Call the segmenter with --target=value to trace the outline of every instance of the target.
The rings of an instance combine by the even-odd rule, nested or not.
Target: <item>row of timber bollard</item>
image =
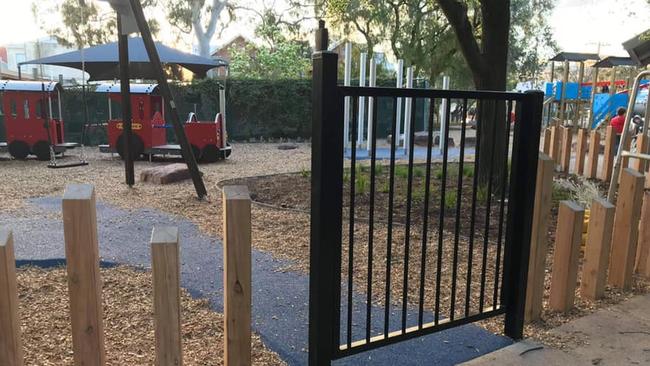
[[[62,206],[74,365],[99,366],[106,364],[102,315],[103,317],[95,196],[94,188],[90,184],[67,185],[63,198]],[[250,198],[247,187],[242,186],[227,186],[223,188],[224,262],[224,365],[251,365],[251,229]],[[153,300],[155,332],[155,364],[161,366],[183,365],[182,354],[180,282],[179,233],[177,227],[154,227],[150,240],[151,250]],[[0,229],[0,366],[23,366],[23,352],[21,339],[15,262],[12,231],[5,229]]]
[[[544,130],[543,152],[554,160],[560,171],[566,174],[571,173],[593,179],[598,179],[609,182],[613,172],[614,159],[616,154],[617,136],[612,126],[607,126],[604,137],[604,147],[602,160],[600,156],[601,144],[601,135],[597,130],[577,129],[575,156],[573,146],[573,132],[572,127],[552,126]],[[640,172],[644,172],[648,169],[646,162],[641,159],[634,159],[630,165],[630,157],[623,157],[622,162],[622,169],[629,167]],[[636,141],[636,153],[647,153],[650,138],[644,134],[638,134]],[[631,137],[629,134],[624,143],[624,150],[630,151]],[[571,164],[573,157],[575,162],[571,171]]]
[[[650,192],[644,192],[645,178],[638,165],[633,168],[624,168],[621,173],[616,207],[604,199],[596,199],[591,203],[590,216],[580,278],[580,295],[588,299],[595,300],[603,298],[606,284],[626,290],[632,289],[634,272],[650,278]],[[583,225],[585,209],[577,203],[570,201],[560,201],[558,213],[548,306],[551,310],[566,312],[573,308],[578,281]],[[548,250],[547,233],[551,211],[553,178],[556,160],[541,152],[538,163],[537,182],[533,220],[525,315],[527,321],[538,320],[542,314],[545,272]]]

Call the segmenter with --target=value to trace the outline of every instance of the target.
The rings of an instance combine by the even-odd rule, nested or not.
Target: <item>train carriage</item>
[[[159,93],[157,84],[130,84],[132,116],[132,134],[131,149],[135,157],[158,155],[181,155],[180,145],[167,143],[167,136],[166,129],[170,127],[165,122],[164,105],[162,97]],[[193,152],[197,161],[206,162],[214,162],[230,156],[231,148],[227,140],[227,136],[223,114],[217,114],[214,121],[200,121],[191,112],[183,126]],[[123,158],[124,148],[123,123],[121,113],[121,97],[119,84],[100,84],[96,89],[96,93],[107,93],[109,117],[107,125],[108,135],[108,145],[100,145],[100,151],[107,153],[117,153]]]
[[[40,160],[51,160],[50,147],[54,153],[62,153],[67,149],[79,146],[79,144],[65,142],[65,131],[61,108],[62,87],[58,82],[48,81],[24,81],[0,80],[0,113],[4,118],[5,133],[7,141],[0,143],[0,151],[7,152],[16,159],[24,159],[33,154]]]

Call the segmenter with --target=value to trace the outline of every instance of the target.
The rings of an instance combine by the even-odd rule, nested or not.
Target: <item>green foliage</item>
[[[417,166],[413,167],[413,176],[418,178],[423,177],[425,173],[425,169],[422,167]]]
[[[463,165],[463,176],[469,178],[470,178],[474,176],[474,166],[472,165]]]
[[[408,178],[408,166],[406,165],[397,165],[395,166],[395,170],[394,172],[396,177],[404,179]]]
[[[355,193],[358,194],[363,194],[367,193],[369,187],[369,183],[368,176],[360,172],[356,174],[355,179]]]
[[[452,210],[450,209],[455,209],[457,204],[457,192],[447,191],[444,198],[444,203],[445,209]]]
[[[112,9],[104,10],[96,5],[95,1],[64,0],[60,1],[34,2],[31,9],[36,21],[45,32],[56,39],[61,45],[76,48],[81,48],[103,44],[117,40],[117,29],[116,18]],[[157,20],[148,16],[148,24],[153,35],[157,34],[160,28]],[[42,19],[51,19],[48,15],[53,13],[58,13],[59,17],[52,25],[40,20]],[[155,0],[146,0],[141,2],[145,11],[155,4]]]
[[[311,134],[311,80],[267,80],[231,79],[227,81],[226,96],[227,114],[228,122],[227,126],[229,137],[233,139],[266,138],[309,138]],[[194,82],[190,87],[178,85],[174,87],[177,103],[181,102],[190,90],[201,96],[201,117],[207,119],[213,119],[218,107],[219,83],[211,78]],[[190,112],[194,106],[189,103],[185,103],[184,108],[179,107],[182,116]]]
[[[307,178],[311,176],[311,171],[303,168],[302,170],[301,168],[300,174],[303,178]]]
[[[476,192],[477,201],[481,204],[486,204],[489,197],[488,196],[488,189],[487,185],[479,185]]]
[[[231,55],[230,70],[232,77],[246,79],[268,79],[272,80],[285,79],[300,79],[305,78],[309,75],[309,71],[311,67],[310,59],[302,44],[290,42],[282,42],[273,48],[264,46],[260,47],[255,47],[249,44],[244,50],[233,46],[230,50]]]
[[[388,193],[390,190],[390,183],[388,179],[386,179],[381,185],[379,188],[379,191],[382,193]]]

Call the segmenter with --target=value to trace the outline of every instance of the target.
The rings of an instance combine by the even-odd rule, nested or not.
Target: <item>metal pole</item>
[[[345,46],[344,61],[344,86],[351,86],[352,57],[352,46],[350,42],[347,42]],[[350,117],[350,103],[351,101],[349,96],[346,96],[344,100],[344,133],[343,131],[344,139],[344,148],[348,148],[350,145],[349,129]]]
[[[368,101],[368,113],[367,144],[367,150],[370,151],[372,146],[371,142],[374,137],[372,133],[373,132],[371,126],[374,117],[373,113],[374,113],[373,107],[374,109],[375,97],[370,97]],[[370,87],[376,87],[376,62],[374,57],[370,59],[369,84]]]
[[[117,14],[119,58],[120,72],[120,85],[122,108],[123,131],[124,141],[123,146],[124,152],[125,172],[126,184],[131,187],[135,184],[134,173],[134,163],[131,149],[132,145],[132,115],[130,94],[129,67],[128,34],[122,31],[122,16]]]
[[[599,68],[595,66],[594,70],[594,74],[593,78],[591,95],[590,99],[589,108],[589,129],[593,128],[594,124],[594,120],[595,116],[594,111],[594,105],[595,97],[597,93],[597,87]]]
[[[405,156],[408,152],[410,140],[411,116],[412,112],[413,114],[411,102],[412,98],[406,98],[405,107],[404,130],[404,141],[403,146]],[[413,65],[407,68],[406,84],[406,88],[413,88]]]
[[[650,75],[650,70],[639,73],[636,77],[633,86],[632,92],[629,97],[625,120],[624,127],[619,141],[617,152],[614,163],[613,172],[610,182],[607,199],[610,203],[615,204],[616,202],[616,193],[618,186],[618,178],[620,174],[621,166],[622,154],[624,147],[624,142],[626,139],[629,132],[629,128],[630,122],[634,113],[634,107],[638,94],[641,80],[645,77]]]
[[[559,118],[561,126],[564,126],[565,119],[566,105],[566,93],[569,76],[569,68],[570,66],[569,61],[564,61],[564,65],[562,85],[560,104]]]
[[[447,123],[448,125],[447,116],[445,112],[447,108],[447,100],[443,99],[440,106],[439,111],[440,130],[439,139],[439,150],[440,154],[444,154],[443,153],[447,147],[447,141],[443,141],[445,136],[447,136],[446,131],[448,128]],[[443,76],[443,84],[442,89],[447,91],[450,87],[450,76]]]
[[[579,64],[578,87],[576,102],[576,110],[574,118],[574,129],[581,127],[580,120],[580,111],[582,104],[582,85],[584,77],[584,62],[581,61]]]
[[[358,111],[357,145],[360,149],[363,144],[364,129],[365,121],[365,114],[366,116],[365,107],[366,97],[360,96],[359,98]],[[368,53],[364,52],[360,54],[360,62],[359,87],[366,87],[366,74],[367,54]]]
[[[396,131],[395,136],[392,137],[395,139],[395,146],[399,147],[401,132],[402,106],[403,98],[397,98],[396,117]],[[404,61],[400,59],[398,62],[397,67],[396,84],[396,88],[403,88],[403,75]]]
[[[517,120],[514,126],[514,139],[509,189],[507,227],[503,274],[502,299],[501,304],[505,306],[505,334],[514,339],[521,339],[523,335],[527,282],[535,196],[538,156],[544,94],[539,91],[530,91],[525,93],[524,99],[517,103]]]
[[[329,366],[339,344],[340,330],[341,256],[342,229],[341,224],[342,217],[343,157],[343,126],[339,122],[343,120],[343,99],[337,91],[338,54],[327,51],[327,31],[322,20],[316,35],[317,43],[316,52],[313,56],[312,91],[312,147],[311,214],[309,294],[309,349],[308,360],[310,366]]]
[[[155,74],[163,98],[169,111],[169,115],[177,138],[180,143],[182,155],[189,169],[195,188],[198,198],[202,199],[207,196],[207,192],[203,180],[199,171],[195,156],[193,154],[183,127],[180,122],[177,109],[164,73],[160,59],[153,40],[139,0],[130,0],[132,10],[139,29],[151,64],[152,70]]]

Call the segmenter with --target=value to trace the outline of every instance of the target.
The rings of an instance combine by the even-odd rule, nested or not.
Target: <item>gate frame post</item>
[[[327,51],[328,37],[324,22],[321,19],[316,36],[316,51],[312,57],[313,68],[312,83],[312,148],[310,262],[309,283],[309,353],[308,358],[310,366],[329,366],[337,351],[340,340],[340,314],[342,219],[343,171],[343,99],[337,88],[338,54]]]
[[[504,333],[514,339],[522,339],[525,319],[525,309],[528,271],[536,186],[538,154],[544,95],[538,91],[525,92],[523,99],[517,105],[517,120],[514,127],[514,140],[512,158],[512,168],[510,177],[507,227],[504,258],[504,269],[502,277],[502,295],[501,304],[506,308]]]

